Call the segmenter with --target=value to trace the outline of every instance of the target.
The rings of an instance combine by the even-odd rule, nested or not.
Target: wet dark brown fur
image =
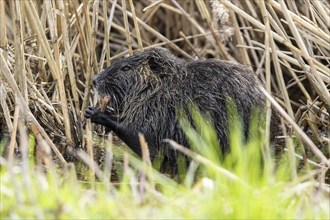
[[[210,116],[214,124],[222,150],[226,151],[229,146],[228,133],[228,125],[231,118],[227,113],[227,102],[229,98],[233,100],[243,123],[245,134],[248,130],[251,112],[254,108],[264,108],[265,99],[259,88],[259,83],[253,72],[243,65],[232,62],[213,59],[186,61],[178,58],[164,48],[153,48],[118,61],[94,77],[93,83],[98,94],[102,97],[109,96],[113,110],[103,113],[94,107],[89,107],[86,112],[86,117],[91,118],[92,122],[104,125],[112,130],[130,147],[137,153],[141,155],[138,137],[139,132],[145,135],[152,155],[156,155],[159,151],[165,151],[168,157],[176,157],[164,141],[164,139],[172,139],[183,145],[189,147],[178,121],[178,109],[182,108],[186,109],[187,104],[194,103],[201,112]]]

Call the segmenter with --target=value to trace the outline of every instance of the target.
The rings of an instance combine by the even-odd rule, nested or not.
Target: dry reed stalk
[[[246,46],[246,43],[239,28],[239,24],[238,23],[235,15],[233,11],[231,11],[229,12],[233,23],[234,29],[235,30],[237,43],[240,45]],[[251,62],[249,57],[248,54],[247,49],[243,47],[242,47],[240,48],[239,48],[242,60],[242,63],[247,65],[251,66]]]
[[[261,87],[262,88],[260,88],[267,98],[268,99],[270,100],[272,104],[284,119],[289,123],[290,123],[296,132],[300,135],[303,140],[307,145],[313,152],[322,162],[324,164],[328,167],[330,166],[330,160],[327,159],[324,155],[316,146],[300,127],[294,121],[283,109],[265,89]]]
[[[299,78],[298,77],[296,73],[291,69],[293,69],[289,62],[286,60],[282,60],[283,64],[284,65],[286,66],[290,74],[295,81],[301,91],[305,97],[307,101],[311,101],[311,98],[306,89]]]
[[[90,176],[90,181],[93,183],[95,183],[95,168],[96,166],[94,164],[93,144],[92,137],[92,128],[91,123],[92,122],[88,121],[86,127],[86,148],[88,157],[88,161],[87,163],[90,169],[90,173],[89,178]]]
[[[89,13],[88,4],[86,0],[85,0],[83,4],[84,4],[84,9],[83,11],[87,29],[87,33],[91,33],[90,34],[86,34],[86,50],[91,52],[87,54],[86,59],[87,63],[86,68],[86,77],[84,95],[82,106],[81,110],[83,111],[87,108],[89,100],[90,94],[93,71],[93,67],[95,66],[96,60],[95,48],[96,40],[96,34],[97,30],[93,28],[95,28],[98,21],[97,16],[98,6],[99,5],[94,2],[93,7],[93,14],[92,16],[93,20],[93,24],[91,24],[91,22],[89,18]],[[82,27],[80,32],[84,32]]]
[[[143,12],[145,12],[152,8],[153,8],[157,6],[165,0],[157,0],[153,2],[149,5],[143,9]]]
[[[49,19],[50,26],[53,26],[54,29],[49,29],[52,37],[54,50],[54,58],[52,55],[51,49],[49,45],[46,37],[44,32],[42,32],[43,28],[42,28],[40,20],[34,7],[34,3],[30,0],[24,2],[26,7],[27,15],[29,23],[33,30],[37,35],[39,42],[43,48],[45,53],[46,58],[49,64],[51,71],[53,75],[54,79],[57,79],[58,91],[60,95],[62,111],[64,122],[65,132],[66,138],[70,141],[72,141],[71,131],[69,118],[68,111],[67,101],[65,91],[64,80],[62,75],[60,72],[59,50],[58,39],[56,31],[56,25],[55,17],[52,10],[51,10],[53,6],[49,5]]]
[[[141,147],[142,155],[143,167],[144,169],[142,174],[140,178],[140,183],[139,188],[140,192],[144,194],[144,193],[146,189],[149,185],[147,181],[147,174],[152,172],[151,171],[152,167],[150,166],[152,165],[149,150],[148,145],[146,141],[144,136],[141,134],[139,134],[139,142]],[[150,184],[154,189],[154,184],[152,180],[151,179]]]
[[[40,125],[37,120],[31,112],[14,79],[8,68],[8,67],[5,62],[5,59],[3,55],[2,51],[0,51],[0,66],[1,70],[11,87],[15,92],[15,93],[19,100],[22,107],[26,112],[27,121],[32,123],[33,124],[37,127],[39,131],[46,140],[47,142],[54,152],[59,159],[63,166],[66,166],[67,164],[61,153],[58,150],[44,130]]]
[[[15,27],[16,32],[14,36],[15,50],[15,76],[17,77],[19,84],[20,89],[24,98],[27,103],[28,101],[27,82],[25,70],[25,61],[24,57],[23,38],[24,38],[23,31],[23,26],[22,15],[21,6],[22,2],[17,0],[15,0],[15,7],[16,11],[14,21],[15,19]]]
[[[327,25],[328,29],[330,28],[330,23],[329,8],[327,13],[325,9],[326,7],[323,2],[319,1],[314,1],[313,4],[316,8],[317,9],[319,14],[321,15],[324,20],[326,25]]]
[[[269,39],[268,45],[266,44],[265,43],[265,47],[269,47],[270,45],[271,50],[274,51],[273,53],[271,53],[274,66],[276,75],[277,83],[279,86],[282,93],[285,105],[284,105],[287,111],[289,116],[293,119],[294,119],[294,115],[290,100],[288,93],[286,89],[286,85],[284,80],[283,73],[281,67],[279,58],[277,53],[275,53],[277,50],[274,40],[270,32],[270,26],[269,20],[267,20],[266,25],[268,25],[267,32],[268,30],[267,36]],[[291,139],[287,140],[286,139],[286,144],[289,150],[289,153],[290,163],[293,169],[292,170],[292,177],[294,180],[297,176],[296,169],[294,169],[295,165],[294,148],[294,146]],[[269,119],[267,127],[267,129],[270,125],[270,117]],[[268,113],[270,110],[269,108],[268,110],[267,114],[271,114],[269,113]],[[267,99],[267,103],[271,102]],[[269,83],[271,82],[268,82],[268,86],[270,86]],[[268,55],[267,53],[266,56]]]
[[[52,166],[51,158],[50,156],[51,154],[50,149],[44,140],[38,129],[35,125],[32,124],[31,127],[32,132],[34,135],[38,144],[38,145],[36,148],[36,156],[37,164],[39,165],[39,169],[42,165],[42,162],[44,162],[47,168],[51,168]]]
[[[5,1],[0,1],[0,31],[1,29],[0,36],[0,48],[5,48],[7,46],[7,42],[6,19],[5,5]]]
[[[42,48],[45,56],[48,62],[52,74],[54,79],[56,80],[57,78],[57,70],[56,66],[55,61],[51,54],[52,54],[50,46],[47,41],[47,39],[44,32],[42,32],[43,29],[39,18],[35,9],[34,7],[33,9],[34,3],[31,1],[25,1],[25,8],[27,16],[27,20],[29,23],[32,29],[36,34],[39,41],[40,45]],[[53,11],[48,11],[49,20],[50,32],[54,39],[56,33],[54,33],[55,28],[54,21],[54,16]],[[49,4],[46,8],[50,10],[53,7]]]
[[[74,13],[74,18],[76,18],[71,21],[72,23],[73,21],[78,30],[79,34],[78,37],[79,35],[80,40],[79,45],[81,49],[81,55],[80,55],[85,62],[84,69],[86,71],[87,71],[88,59],[88,54],[87,56],[89,49],[88,51],[87,38],[85,32],[82,30],[84,30],[83,25],[84,19],[80,19],[80,15],[79,11],[81,11],[81,13],[85,12],[84,8],[85,4],[83,2],[79,7],[77,0],[73,0],[75,1],[72,1],[72,6]],[[90,32],[90,22],[86,22],[86,25],[89,29]],[[85,98],[88,99],[88,97]],[[84,100],[83,104],[85,102]],[[84,106],[84,105],[85,104],[81,105]]]
[[[11,133],[13,130],[13,124],[10,118],[10,113],[8,105],[6,101],[7,95],[4,85],[0,76],[0,99],[1,107],[3,111],[4,116],[6,124],[8,128],[9,133]],[[1,50],[0,48],[0,53],[4,53]]]
[[[230,2],[226,0],[222,2],[229,8],[254,25],[258,28],[263,31],[265,31],[265,25],[241,9]],[[284,38],[280,36],[276,33],[272,31],[273,38],[280,42],[281,42],[287,46],[292,48],[295,52],[299,53],[300,50],[292,45],[287,43]],[[300,53],[301,55],[301,52]]]
[[[269,3],[277,10],[287,14],[287,16],[291,18],[291,19],[299,24],[304,28],[323,39],[328,39],[329,37],[329,33],[326,33],[320,28],[315,24],[310,23],[298,16],[294,13],[290,11],[287,10],[286,5],[284,9],[283,6],[284,6],[282,2],[278,3],[273,0],[270,0]]]
[[[149,49],[155,47],[165,46],[168,45],[168,42],[159,42],[161,43],[156,43],[152,45],[143,47],[146,49]],[[210,33],[205,33],[203,34],[198,34],[191,36],[186,36],[187,41],[188,40],[196,38],[202,38],[208,35],[210,35]],[[115,60],[128,54],[128,52],[126,51],[124,51],[117,54],[118,55],[113,55],[111,58],[111,60]],[[183,38],[178,38],[171,41],[171,43],[177,43],[185,40],[185,38],[181,37]],[[189,56],[191,56],[190,54]]]
[[[13,124],[13,129],[11,133],[9,148],[8,157],[8,161],[9,165],[13,163],[12,162],[14,157],[14,150],[17,145],[16,140],[18,128],[18,124],[20,111],[20,106],[16,104],[15,109]]]
[[[104,176],[102,171],[95,161],[91,158],[90,157],[87,153],[81,150],[80,149],[77,153],[77,155],[83,163],[84,162],[90,169],[94,169],[95,171],[94,176],[92,176],[92,179],[90,183],[94,186],[91,187],[95,187],[95,176],[105,183],[104,185],[105,187],[109,187],[109,183],[105,176]]]
[[[56,111],[54,107],[48,97],[43,88],[41,90],[41,94],[34,84],[32,84],[29,80],[27,81],[29,86],[34,93],[33,95],[36,97],[30,97],[30,99],[33,99],[42,104],[46,110],[50,111],[54,117],[56,121],[59,125],[63,126],[62,120],[63,122],[63,117],[58,113]]]
[[[148,145],[143,135],[141,134],[139,134],[139,142],[141,147],[142,155],[142,159],[146,164],[151,165],[151,161],[150,156]]]
[[[97,64],[96,66],[97,60],[97,56],[95,52],[97,36],[97,31],[99,26],[98,22],[99,6],[100,5],[99,0],[95,0],[93,4],[93,10],[91,28],[91,34],[90,45],[89,45],[91,50],[90,63],[91,66],[93,66],[93,70],[97,72],[100,70],[98,69],[97,68]],[[88,11],[86,9],[86,16],[88,15]],[[88,21],[90,20],[88,19],[87,19]]]
[[[105,156],[105,160],[104,175],[107,180],[111,183],[112,168],[113,158],[113,136],[111,132],[108,135],[108,137],[105,146],[106,153]]]
[[[134,5],[132,0],[129,0],[129,2],[132,14],[132,18],[133,20],[136,33],[136,35],[138,43],[138,47],[140,51],[143,51],[144,50],[143,47],[140,31],[139,25],[138,24],[136,15]]]
[[[271,93],[271,63],[270,54],[269,50],[271,42],[270,39],[271,34],[270,31],[270,24],[269,19],[266,8],[265,4],[263,1],[258,3],[261,10],[262,17],[264,21],[266,29],[265,32],[265,62],[264,60],[265,64],[264,63],[265,69],[265,87],[268,92]],[[270,139],[270,132],[271,113],[272,115],[271,108],[271,104],[269,100],[267,100],[266,104],[267,108],[266,117],[266,121],[265,138],[263,146],[264,147],[264,151],[263,155],[266,162],[271,160],[270,155],[270,151],[268,143],[269,143]],[[267,167],[267,172],[272,172],[273,167]],[[238,43],[242,43],[242,39],[240,39],[239,39]],[[235,17],[232,12],[232,17],[236,18]],[[235,18],[236,24],[237,22]],[[245,50],[242,52],[246,52]],[[240,37],[241,38],[241,35],[239,35]]]
[[[153,34],[158,38],[163,41],[168,43],[172,48],[179,52],[183,55],[188,58],[191,58],[191,55],[190,55],[177,46],[164,36],[151,27],[141,20],[142,19],[137,18],[137,20],[141,26],[145,28],[148,31]],[[127,15],[130,17],[132,17],[132,14],[129,12],[127,12]],[[117,5],[117,7],[121,10],[123,10],[122,7],[121,7]]]
[[[132,42],[130,33],[129,28],[127,13],[126,4],[126,0],[122,0],[121,3],[122,1],[122,9],[124,21],[125,32],[127,44],[128,50],[129,55],[132,55],[133,54],[132,47]]]
[[[319,72],[318,74],[313,64],[318,64],[318,67],[322,68],[322,70],[326,70],[325,73],[329,71],[324,68],[323,65],[318,62],[314,59],[309,56],[301,40],[300,36],[297,32],[293,23],[292,22],[291,17],[286,13],[287,14],[286,18],[290,20],[291,27],[294,31],[295,35],[295,39],[298,39],[298,44],[302,47],[302,51],[291,44],[287,43],[287,41],[282,40],[282,43],[289,47],[292,51],[297,53],[299,55],[303,56],[308,60],[310,69],[313,73],[313,76],[309,74],[307,70],[306,73],[312,83],[313,87],[316,88],[317,91],[323,101],[329,106],[330,99],[329,92],[326,88],[322,78],[321,78]],[[229,7],[230,7],[234,10],[252,23],[256,25],[259,28],[263,30],[265,29],[264,25],[259,22],[240,9],[233,5],[229,2],[225,1],[224,3]],[[273,32],[272,33],[274,39],[278,40],[282,39],[282,37]],[[283,1],[279,1],[284,5],[285,5]],[[302,64],[300,65],[304,66],[306,65]],[[314,78],[316,79],[312,78],[311,77],[316,77]]]
[[[304,57],[306,58],[309,65],[311,69],[311,75],[308,70],[305,73],[320,97],[329,107],[328,106],[328,111],[330,111],[330,94],[323,81],[316,72],[316,68],[315,67],[312,59],[309,54],[301,37],[292,19],[286,6],[284,1],[283,0],[279,0],[283,10],[284,15],[292,33],[299,47],[302,52]]]
[[[27,123],[29,128],[35,125],[43,138],[59,158],[61,153],[66,154],[65,148],[68,144],[76,149],[81,148],[86,149],[86,141],[91,147],[92,139],[86,140],[82,127],[85,122],[79,117],[87,106],[96,104],[96,98],[90,98],[92,75],[130,52],[127,48],[137,49],[141,50],[157,46],[163,46],[171,48],[173,52],[183,57],[191,59],[196,54],[202,58],[209,57],[217,57],[220,53],[215,52],[220,48],[238,61],[246,64],[256,72],[265,83],[266,91],[275,95],[276,100],[306,133],[305,133],[323,153],[325,157],[329,157],[328,149],[330,132],[328,119],[329,115],[330,54],[329,45],[329,4],[324,1],[306,1],[304,5],[294,1],[271,0],[265,1],[212,0],[214,1],[167,1],[159,0],[152,3],[148,0],[132,1],[91,1],[85,0],[57,1],[16,0],[12,1],[0,1],[0,25],[1,69],[0,82],[1,102],[0,125],[9,133],[13,131],[13,120],[15,113],[15,96],[19,97],[19,102],[24,102],[21,110],[31,108],[26,114],[32,117]],[[227,24],[234,30],[234,36],[229,35],[217,15],[225,6],[232,20]],[[287,141],[291,156],[295,154],[293,141]],[[309,144],[305,155],[318,154]],[[283,134],[292,134],[283,127]],[[222,5],[218,9],[214,6],[217,2]],[[7,80],[10,74],[16,81]],[[127,41],[128,34],[131,39],[131,46]],[[283,124],[292,124],[283,120]],[[71,137],[72,143],[66,143]],[[228,40],[221,38],[228,35]]]
[[[218,48],[223,56],[225,60],[234,60],[228,53],[225,48],[223,44],[221,42],[218,36],[215,32],[214,26],[213,25],[211,21],[210,14],[207,9],[205,4],[203,1],[195,0],[197,6],[203,18],[204,19],[206,20],[211,32],[214,39]]]
[[[185,41],[189,46],[198,58],[202,58],[201,57],[198,53],[194,47],[187,38],[185,34],[181,31],[179,32],[180,36],[182,36]]]
[[[61,14],[60,15],[60,19],[62,30],[63,41],[65,52],[64,50],[65,59],[67,66],[67,67],[69,78],[71,85],[71,91],[73,96],[74,104],[75,108],[79,111],[80,108],[79,101],[77,86],[72,60],[72,54],[70,50],[70,45],[68,27],[67,22],[68,18],[68,14],[67,13],[63,13]],[[61,0],[57,2],[60,11],[65,12],[64,8],[64,4],[63,0]]]
[[[95,55],[96,55],[94,51],[96,46],[96,34],[98,26],[98,21],[99,1],[97,0],[93,2],[93,8],[92,23],[91,27],[92,33],[89,46],[91,50],[92,48],[91,54],[88,60],[88,64],[87,71],[89,76],[88,79],[88,87],[86,91],[85,89],[85,95],[89,96],[90,92],[92,71],[92,66],[96,67],[96,62],[94,61]],[[89,158],[90,177],[90,181],[93,186],[94,188],[95,186],[95,178],[96,166],[94,160],[93,146],[92,139],[92,128],[91,123],[92,122],[88,121],[86,127],[86,147]],[[88,11],[86,11],[86,15],[88,15]],[[83,110],[85,110],[85,106],[83,106]],[[100,173],[100,171],[97,172]],[[86,100],[85,98],[84,101]]]
[[[242,184],[246,185],[240,178],[231,172],[215,164],[211,161],[204,157],[181,145],[172,140],[166,139],[168,140],[164,140],[169,143],[174,149],[179,151],[190,158],[191,158],[198,162],[207,166],[208,167],[212,168],[222,174],[230,180],[239,182],[240,183],[244,183]]]
[[[147,23],[154,17],[156,13],[159,9],[160,8],[160,4],[157,5],[153,7],[150,7],[148,6],[142,10],[145,11],[141,18],[141,20],[145,21]],[[146,38],[145,36],[144,38]],[[143,32],[142,33],[143,35]]]
[[[184,14],[181,12],[183,11],[181,11],[175,7],[168,4],[164,2],[163,2],[159,4],[159,6],[170,11],[180,15]],[[195,25],[200,26],[198,23],[195,23]],[[200,28],[202,28],[201,26]]]
[[[252,47],[251,53],[250,60],[255,61],[250,63],[253,63],[255,65],[262,62],[259,62],[259,58],[257,57],[259,57],[256,50],[254,49],[253,48],[253,43],[252,45],[253,40],[251,40],[250,31],[247,29],[245,28],[243,29],[243,33],[246,39],[247,44],[251,49]],[[243,23],[244,28],[246,26],[246,23],[242,17],[238,17],[240,23]],[[232,13],[234,13],[233,11]],[[248,48],[247,46],[246,48]]]
[[[192,24],[193,24],[200,33],[205,33],[205,30],[200,26],[196,20],[185,11],[176,0],[171,0],[172,2],[178,9],[191,23]],[[163,4],[161,5],[165,5],[167,4]]]
[[[124,172],[125,174],[129,174],[129,169],[130,171],[129,164],[129,154],[126,152],[124,152],[123,161],[124,168]]]
[[[278,56],[277,57],[277,53],[271,53],[274,65],[276,76],[277,82],[279,86],[283,96],[285,104],[285,107],[288,113],[291,118],[294,118],[294,116],[288,93],[286,89],[286,85],[284,80],[282,71]],[[275,44],[273,39],[271,35],[270,38],[270,44],[272,51],[276,51]]]
[[[103,7],[104,27],[106,28],[105,35],[102,52],[100,60],[100,64],[99,69],[103,69],[104,59],[106,56],[106,62],[107,66],[110,66],[111,62],[110,42],[110,37],[109,37],[111,29],[113,17],[117,0],[115,0],[111,8],[111,11],[108,19],[107,14],[107,1],[103,1]]]

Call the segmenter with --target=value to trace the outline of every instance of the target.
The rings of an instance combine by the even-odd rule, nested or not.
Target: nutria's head
[[[125,98],[143,94],[141,93],[149,93],[161,84],[165,77],[172,77],[177,74],[182,67],[184,61],[179,59],[176,57],[166,49],[162,48],[153,48],[143,52],[139,52],[129,57],[120,60],[112,64],[112,65],[93,77],[93,84],[100,98],[109,97],[112,106],[118,114],[124,106],[122,106]]]

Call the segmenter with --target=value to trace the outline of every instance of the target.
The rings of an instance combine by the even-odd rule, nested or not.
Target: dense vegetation
[[[273,0],[266,1],[212,0],[156,0],[126,0],[94,1],[82,0],[58,1],[18,0],[6,1],[0,0],[0,7],[0,218],[19,219],[33,218],[44,219],[160,218],[233,219],[259,218],[278,219],[328,219],[330,215],[329,183],[330,151],[330,96],[329,92],[330,76],[330,34],[330,4],[326,1],[295,1]],[[178,174],[159,172],[161,161],[155,161],[152,167],[149,158],[138,159],[114,137],[103,135],[102,127],[94,126],[84,119],[83,113],[87,106],[99,104],[91,86],[91,77],[116,60],[133,52],[156,46],[168,47],[173,53],[186,59],[215,58],[235,61],[245,64],[254,70],[265,86],[264,92],[268,98],[269,102],[282,118],[276,147],[280,152],[274,153],[273,148],[268,142],[270,110],[264,128],[251,127],[252,132],[260,134],[245,144],[241,139],[239,121],[231,126],[231,154],[219,158],[213,154],[218,145],[213,130],[198,112],[193,112],[197,130],[191,128],[182,118],[182,125],[192,145],[192,151],[171,142],[171,146],[184,154],[173,167]],[[191,159],[189,163],[184,162],[186,157]],[[142,137],[141,144],[147,149]]]

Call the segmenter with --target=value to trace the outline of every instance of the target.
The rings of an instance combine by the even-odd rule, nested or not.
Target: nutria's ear
[[[158,58],[154,56],[150,56],[148,59],[148,64],[151,71],[152,69],[152,72],[157,73],[155,72],[160,72],[161,70],[161,63]]]

